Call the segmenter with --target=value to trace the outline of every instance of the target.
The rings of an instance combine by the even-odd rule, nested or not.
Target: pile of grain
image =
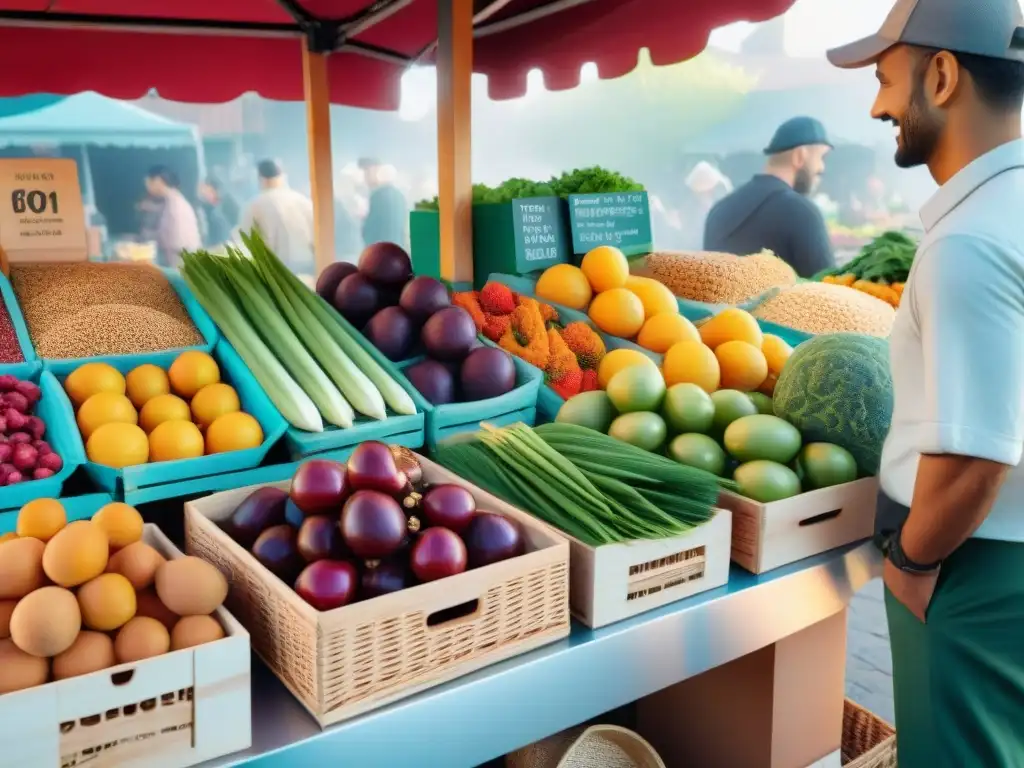
[[[810,282],[795,285],[784,289],[758,306],[753,312],[756,317],[808,333],[823,334],[846,332],[859,333],[879,337],[888,337],[895,317],[895,310],[884,301],[849,287],[824,283]]]
[[[159,351],[202,344],[204,340],[189,317],[176,291],[161,271],[149,265],[78,263],[74,264],[18,265],[11,268],[11,282],[26,320],[31,338],[37,352],[43,358],[62,359]]]
[[[648,274],[668,287],[676,296],[698,302],[736,304],[759,296],[772,289],[793,285],[797,278],[791,267],[768,250],[758,254],[742,257],[729,254],[709,252],[657,252],[646,256],[645,269]]]

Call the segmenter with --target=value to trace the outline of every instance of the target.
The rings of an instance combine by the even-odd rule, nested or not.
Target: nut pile
[[[21,265],[12,268],[11,281],[23,313],[36,351],[42,358],[61,359],[158,351],[202,344],[204,340],[189,317],[177,293],[161,271],[149,265],[75,263],[77,264]]]
[[[752,313],[755,317],[808,333],[823,334],[847,332],[858,333],[879,337],[888,337],[895,317],[895,311],[888,303],[860,291],[845,286],[823,283],[810,282],[795,285],[784,289],[758,306]]]
[[[768,250],[761,253],[742,257],[730,254],[709,252],[655,252],[646,257],[646,269],[650,275],[668,287],[676,296],[699,302],[736,304],[758,296],[771,289],[793,285],[797,278],[791,267]]]

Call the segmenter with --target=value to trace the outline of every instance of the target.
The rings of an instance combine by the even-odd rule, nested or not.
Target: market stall
[[[871,460],[884,406],[875,339],[834,348],[830,335],[803,334],[830,363],[863,357],[853,397],[877,390],[871,436],[846,434],[798,404],[801,387],[823,386],[783,338],[765,347],[773,321],[758,314],[764,302],[797,287],[763,258],[741,297],[694,294],[705,257],[691,264],[647,258],[647,276],[634,275],[619,248],[586,248],[594,217],[579,213],[573,249],[583,266],[552,258],[551,273],[515,267],[517,248],[478,292],[456,291],[414,270],[409,255],[386,245],[369,248],[357,264],[323,269],[315,293],[297,280],[257,238],[247,242],[249,257],[186,254],[182,276],[147,272],[149,310],[180,321],[167,338],[78,333],[76,349],[47,348],[48,313],[32,307],[32,270],[83,268],[12,261],[11,284],[0,281],[18,348],[16,381],[0,380],[12,460],[0,495],[51,480],[49,435],[63,434],[62,454],[107,495],[84,504],[37,500],[4,507],[0,567],[13,577],[0,599],[6,625],[0,649],[24,677],[2,679],[0,738],[21,744],[29,712],[60,705],[61,736],[43,716],[38,739],[0,758],[14,766],[110,749],[111,765],[145,759],[124,746],[146,742],[146,721],[109,715],[141,709],[168,718],[155,732],[169,765],[288,764],[350,759],[361,765],[478,765],[634,701],[636,725],[670,764],[801,766],[840,759],[846,603],[877,568],[877,556],[860,542],[871,528]],[[137,88],[138,67],[117,79],[111,66],[165,26],[177,28],[167,41],[237,58],[222,78],[190,78],[193,99],[243,88],[238,73],[251,74],[263,95],[295,95],[299,82],[283,64],[302,56],[317,204],[330,199],[326,100],[382,99],[403,65],[438,41],[441,191],[436,211],[439,273],[455,284],[472,282],[474,265],[468,137],[470,63],[492,75],[492,92],[509,95],[525,80],[525,62],[545,67],[549,87],[570,87],[590,57],[606,77],[629,71],[643,42],[658,63],[687,57],[704,46],[707,30],[744,11],[709,3],[702,18],[691,5],[594,0],[578,8],[505,2],[474,14],[470,2],[388,4],[340,21],[344,3],[319,3],[319,19],[291,2],[228,18],[184,2],[158,17],[0,9],[0,39],[62,42],[107,40],[89,86],[114,95]],[[166,527],[190,555],[186,559],[141,523],[147,501],[174,500]],[[700,453],[663,448],[669,419],[672,438],[715,448],[738,472],[701,466]],[[184,78],[158,67],[145,84],[172,98],[186,97]],[[777,380],[790,399],[787,418],[761,412]],[[641,11],[652,27],[693,31],[668,39],[624,23]],[[64,411],[37,425],[30,407],[51,397]],[[65,313],[95,315],[95,299],[79,291]],[[577,204],[602,206],[601,194],[581,187],[564,191]],[[578,375],[575,390],[548,367],[554,354]],[[696,701],[709,717],[688,724],[670,716]],[[650,251],[650,234],[632,226],[631,256]],[[562,215],[559,195],[528,215]],[[203,48],[199,38],[228,33],[231,45]],[[786,301],[773,317],[788,322],[803,314]],[[669,326],[650,337],[642,327],[664,313]],[[742,707],[748,739],[735,739],[735,714]],[[832,399],[831,406],[850,414],[865,403]],[[551,389],[557,407],[545,417],[539,399]],[[744,10],[765,17],[784,9],[782,4]],[[257,652],[251,671],[240,643]]]
[[[115,237],[136,233],[137,225],[133,203],[143,192],[142,181],[149,169],[157,165],[168,165],[180,170],[182,190],[194,190],[205,175],[202,143],[195,126],[170,120],[137,107],[89,91],[64,98],[51,105],[0,119],[0,156],[23,157],[31,147],[55,147],[59,155],[78,159],[84,201],[105,216],[108,233]]]

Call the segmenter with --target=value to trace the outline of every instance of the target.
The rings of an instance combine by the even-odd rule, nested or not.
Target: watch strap
[[[890,536],[886,550],[886,556],[899,570],[911,573],[923,574],[932,573],[942,565],[942,560],[927,564],[917,563],[909,558],[903,550],[901,542],[902,529],[895,532]]]

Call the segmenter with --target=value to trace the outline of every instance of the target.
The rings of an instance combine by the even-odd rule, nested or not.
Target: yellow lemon
[[[546,269],[541,275],[536,285],[535,292],[538,298],[576,310],[585,311],[589,305],[593,294],[590,283],[582,270],[578,267],[568,264],[559,264]]]
[[[629,269],[628,262],[624,254],[617,248],[605,245],[594,248],[585,255],[581,263],[580,267],[590,284],[594,292],[598,293],[615,288],[623,288],[629,276]]]
[[[709,319],[706,323],[700,326],[700,333],[702,341],[713,350],[721,344],[730,341],[743,341],[760,349],[763,339],[763,335],[756,319],[750,313],[738,308],[730,307]]]
[[[589,317],[602,331],[621,338],[631,338],[638,333],[644,323],[644,310],[640,299],[630,291],[624,288],[612,288],[596,295],[590,304]]]
[[[241,412],[235,412],[221,415],[211,423],[206,432],[206,454],[213,454],[258,447],[263,441],[263,431],[258,421],[251,415]]]
[[[116,468],[145,464],[149,455],[149,442],[145,432],[138,425],[116,422],[103,425],[96,429],[88,439],[86,445],[86,452],[89,460],[95,463]]]
[[[116,369],[107,363],[93,362],[82,365],[70,373],[64,383],[65,390],[76,408],[80,406],[93,395],[102,392],[109,392],[124,395],[126,388],[125,377]]]
[[[173,394],[158,395],[147,402],[142,408],[139,419],[140,426],[148,433],[153,431],[158,425],[166,421],[185,420],[190,420],[191,414],[188,403]]]
[[[666,313],[679,314],[678,302],[672,292],[665,285],[654,279],[640,276],[629,276],[626,281],[624,287],[634,293],[642,302],[645,314],[645,318],[649,319],[657,314]]]
[[[136,408],[142,408],[148,400],[159,395],[170,393],[170,384],[167,372],[154,364],[143,364],[130,371],[126,378],[127,395]]]
[[[177,420],[179,421],[166,421],[158,425],[149,435],[149,451],[150,461],[156,462],[198,457],[204,454],[204,439],[198,427],[190,421]]]
[[[661,313],[653,316],[646,320],[637,337],[637,344],[656,353],[664,353],[675,343],[686,340],[699,341],[700,337],[698,330],[689,320],[680,314],[670,313]]]
[[[190,350],[179,355],[172,364],[168,372],[170,383],[174,393],[187,400],[192,398],[199,390],[208,385],[220,381],[220,371],[217,362],[207,353],[195,350]]]
[[[201,429],[205,429],[218,417],[224,414],[239,411],[241,407],[237,392],[230,385],[223,383],[214,383],[204,387],[193,397],[190,405],[193,420],[198,424]]]
[[[718,389],[721,379],[720,365],[713,351],[707,346],[699,341],[689,341],[676,342],[665,354],[662,367],[666,385],[671,386],[678,383],[694,383],[710,394]]]
[[[615,349],[607,352],[598,365],[598,384],[601,389],[605,389],[608,383],[615,374],[624,369],[636,365],[649,365],[657,370],[657,364],[649,357],[636,349]]]
[[[76,420],[82,436],[87,440],[97,428],[105,424],[117,422],[129,424],[138,424],[138,414],[131,402],[125,395],[112,392],[98,392],[87,399],[79,409]]]
[[[790,345],[777,335],[771,334],[764,334],[761,349],[765,356],[768,366],[769,373],[779,376],[786,362],[794,350]]]
[[[728,341],[718,346],[713,352],[719,364],[721,375],[720,386],[725,389],[732,389],[747,392],[756,390],[763,384],[769,372],[765,356],[759,348],[743,341]]]

